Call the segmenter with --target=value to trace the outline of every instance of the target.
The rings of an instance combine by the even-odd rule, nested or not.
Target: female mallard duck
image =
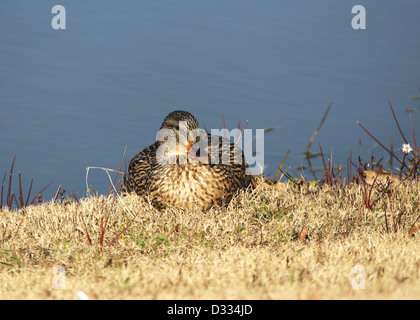
[[[238,189],[248,187],[251,181],[251,177],[247,172],[248,165],[245,160],[242,150],[228,139],[219,136],[211,135],[199,129],[198,122],[192,114],[184,111],[174,111],[165,118],[158,133],[156,142],[135,156],[130,162],[127,172],[123,178],[123,192],[134,192],[148,200],[158,209],[162,209],[168,206],[172,206],[184,208],[200,208],[206,210],[213,206],[229,202],[233,195]]]

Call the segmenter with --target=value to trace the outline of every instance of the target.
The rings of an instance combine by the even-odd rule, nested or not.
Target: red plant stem
[[[80,203],[78,199],[76,194],[74,194],[76,193],[72,194],[74,199],[77,203],[79,206]]]
[[[16,208],[20,209],[18,201],[14,192],[13,191],[11,198],[15,200]]]
[[[238,138],[237,139],[235,144],[238,144],[239,141],[242,136],[245,129],[248,123],[248,121],[247,119],[242,130]]]
[[[330,185],[332,185],[333,179],[333,150],[331,146],[331,158],[329,162],[329,173]]]
[[[401,128],[400,127],[394,112],[390,101],[388,98],[388,100],[393,116],[398,128],[401,135],[406,144],[408,143],[407,140],[402,132]]]
[[[13,159],[11,168],[9,177],[9,181],[7,197],[7,201],[6,205],[10,210],[12,202],[11,195],[11,186],[13,171],[15,161],[17,154],[18,153],[16,153]]]
[[[116,199],[117,198],[117,194],[115,192],[111,206],[108,212],[105,216],[102,216],[100,223],[100,227],[101,231],[100,236],[100,246],[102,252],[105,233],[106,233],[106,228],[109,218],[110,215]],[[104,220],[105,217],[105,222]]]
[[[23,198],[22,186],[21,181],[21,174],[20,170],[18,175],[19,181],[19,199],[21,206],[22,209],[24,207]]]
[[[411,110],[408,106],[407,108],[409,113],[411,124],[412,132],[413,136],[414,150],[417,157],[419,156],[419,149],[417,147],[415,136],[414,128],[413,123],[413,121],[412,117]]]
[[[55,181],[55,179],[53,180],[41,190],[41,191],[36,194],[34,198],[31,202],[31,204],[34,204],[35,201],[38,195],[39,195],[47,188]]]
[[[206,128],[205,123],[203,121],[203,126],[207,134],[208,133],[209,133],[207,129]]]
[[[369,208],[369,204],[367,200],[367,192],[365,183],[363,183],[363,181],[361,177],[360,178],[359,170],[357,170],[357,174],[359,182],[362,187],[362,191],[364,200],[365,206],[368,210],[370,210]]]
[[[31,181],[27,197],[25,204],[25,208],[28,204],[29,199],[31,192],[33,183],[33,179],[31,179]]]
[[[327,171],[324,157],[321,145],[319,142],[319,146],[320,150],[323,163],[324,169],[324,175],[327,179],[326,174],[327,176]]]
[[[55,195],[53,199],[53,202],[56,202],[58,195],[61,189],[61,185],[60,185],[57,190]]]
[[[352,153],[350,150],[350,154],[347,164],[348,179],[348,183],[350,183],[351,177],[351,163]]]
[[[99,241],[101,250],[102,251],[104,237],[106,230],[105,225],[104,227],[103,221],[104,217],[102,217],[100,221],[100,231],[101,229]]]
[[[23,215],[23,216],[19,223],[15,234],[13,238],[12,237],[12,241],[17,235],[19,231],[21,225],[25,217],[25,215]]]
[[[299,180],[299,177],[294,170],[290,167],[288,168],[293,172],[297,179],[298,178]]]
[[[91,246],[92,244],[87,228],[86,224],[83,217],[82,213],[80,211],[80,215],[82,219],[84,225],[84,229],[86,234],[88,244]]]
[[[137,213],[125,228],[117,235],[115,237],[107,246],[108,247],[110,247],[121,235],[122,234],[129,228],[134,221],[134,220],[139,214],[139,212],[137,212]]]
[[[4,209],[3,208],[3,191],[4,183],[6,176],[6,172],[2,181],[1,194],[0,206],[0,210]]]
[[[404,164],[398,157],[381,143],[366,129],[363,126],[358,120],[357,123],[372,139],[373,139],[383,148],[396,159],[402,164]]]
[[[223,124],[224,132],[224,136],[226,139],[226,127],[225,122],[224,113],[222,113]]]
[[[117,188],[116,189],[118,194],[121,190],[122,188],[122,181],[120,181],[122,180],[118,181]]]

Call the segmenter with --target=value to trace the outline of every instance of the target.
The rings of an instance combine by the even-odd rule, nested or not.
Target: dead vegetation
[[[356,183],[341,187],[324,186],[310,191],[291,185],[280,191],[263,183],[255,190],[248,190],[237,195],[227,208],[214,208],[206,213],[175,209],[159,212],[137,197],[104,196],[53,202],[29,206],[19,211],[2,210],[0,224],[1,241],[0,252],[0,298],[5,299],[73,299],[77,291],[83,291],[92,299],[257,299],[300,298],[304,299],[369,298],[420,298],[420,235],[415,229],[419,224],[419,183],[403,182],[388,195],[379,199],[372,210],[365,208],[362,187]],[[366,270],[365,289],[353,288],[352,279],[357,276],[354,266],[362,266]],[[380,192],[375,190],[372,197],[378,197]]]

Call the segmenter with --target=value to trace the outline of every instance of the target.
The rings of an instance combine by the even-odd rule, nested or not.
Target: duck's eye
[[[178,132],[179,130],[179,126],[178,124],[175,128]]]

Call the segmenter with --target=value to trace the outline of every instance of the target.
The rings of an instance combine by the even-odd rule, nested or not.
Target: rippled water
[[[274,173],[288,149],[292,150],[285,165],[295,168],[305,162],[302,154],[330,102],[334,104],[311,149],[319,152],[318,142],[329,155],[332,146],[334,163],[345,164],[350,151],[367,159],[372,152],[379,156],[384,154],[355,122],[359,121],[387,145],[392,135],[396,149],[402,143],[388,106],[387,98],[391,100],[401,125],[407,136],[412,137],[407,108],[408,104],[414,109],[413,120],[419,132],[419,102],[411,99],[420,87],[420,25],[418,21],[420,1],[384,1],[366,4],[366,30],[353,30],[351,26],[353,1],[250,1],[195,1],[191,0],[169,1],[56,1],[3,0],[0,15],[0,133],[0,174],[9,170],[14,154],[18,153],[15,169],[22,171],[25,187],[33,177],[37,191],[54,179],[49,191],[53,194],[60,184],[69,192],[85,193],[86,166],[99,166],[117,169],[126,145],[127,161],[138,152],[155,141],[157,130],[166,114],[176,109],[187,109],[207,128],[223,129],[222,114],[229,130],[249,120],[248,129],[276,128],[265,135],[264,143],[266,172]],[[58,3],[66,8],[66,30],[53,30],[51,8]],[[91,171],[89,183],[102,193],[109,187],[105,172]],[[320,167],[321,161],[314,160],[313,164]]]

